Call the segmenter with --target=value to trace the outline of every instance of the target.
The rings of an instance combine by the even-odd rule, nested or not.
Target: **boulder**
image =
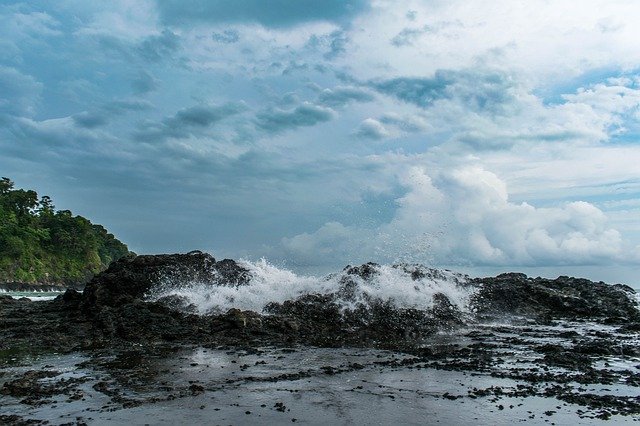
[[[83,295],[83,308],[88,311],[104,306],[121,306],[136,300],[144,300],[145,296],[156,286],[178,286],[195,282],[216,285],[242,285],[249,281],[248,271],[232,260],[226,259],[217,262],[210,254],[197,251],[193,251],[185,254],[143,255],[125,257],[111,264],[108,269],[94,277],[86,286]]]

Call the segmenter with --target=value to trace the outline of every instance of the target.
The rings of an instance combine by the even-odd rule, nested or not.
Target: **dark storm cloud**
[[[304,103],[291,110],[271,109],[261,112],[257,116],[257,127],[271,133],[276,133],[294,128],[313,126],[319,123],[326,122],[334,118],[335,113],[332,109],[308,103]]]
[[[197,0],[186,4],[181,0],[157,0],[162,19],[165,23],[173,25],[189,24],[195,22],[219,23],[234,22],[255,22],[267,27],[287,27],[306,22],[317,21],[345,22],[357,14],[369,8],[367,0],[298,0],[294,1],[286,0],[236,0],[232,1],[220,0]]]
[[[226,104],[218,106],[212,105],[197,105],[179,110],[174,116],[166,118],[159,123],[146,123],[140,131],[135,134],[137,139],[146,141],[163,140],[169,137],[178,138],[185,138],[204,130],[228,117],[241,113],[247,110],[246,104],[239,102],[231,102]]]

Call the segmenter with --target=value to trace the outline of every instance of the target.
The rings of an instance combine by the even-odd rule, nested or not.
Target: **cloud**
[[[76,127],[90,129],[106,126],[112,118],[120,116],[131,111],[141,112],[153,109],[153,105],[148,101],[133,99],[122,99],[109,102],[93,111],[85,111],[72,115],[71,118]]]
[[[461,71],[447,70],[437,70],[433,77],[402,77],[386,80],[369,82],[369,86],[380,92],[423,108],[429,107],[441,99],[458,99],[465,103],[470,110],[481,111],[500,112],[502,106],[513,101],[512,89],[515,83],[509,75],[502,72],[494,72],[486,70],[465,70]]]
[[[276,133],[301,127],[306,127],[329,121],[335,117],[336,113],[330,108],[324,107],[306,102],[292,109],[286,110],[275,108],[263,111],[257,114],[256,118],[257,126],[266,131],[272,133]]]
[[[338,107],[342,107],[352,102],[369,102],[375,99],[372,93],[368,90],[351,86],[338,86],[331,89],[325,89],[320,92],[317,99],[320,104],[333,108]]]
[[[160,141],[169,138],[186,138],[191,135],[200,133],[215,124],[225,119],[243,112],[248,108],[244,102],[230,102],[222,105],[197,105],[179,110],[175,115],[164,119],[160,123],[146,122],[142,127],[135,135],[138,140],[149,141]]]
[[[38,11],[27,11],[28,6],[26,4],[18,5],[0,6],[0,39],[7,49],[18,51],[28,43],[31,45],[45,39],[57,37],[63,34],[61,30],[62,24],[46,12]]]
[[[4,142],[3,151],[10,152],[11,157],[26,159],[35,163],[46,164],[54,164],[58,167],[64,165],[71,168],[91,166],[87,159],[99,157],[117,159],[119,152],[117,140],[109,134],[100,130],[101,125],[79,125],[74,117],[66,117],[39,121],[21,117],[13,120],[7,128],[9,136]]]
[[[422,27],[414,28],[405,28],[391,39],[391,44],[397,47],[412,46],[420,39],[420,37],[426,34],[436,34],[451,28],[455,29],[463,26],[461,22],[441,21],[433,24],[423,25]]]
[[[35,112],[35,106],[39,99],[43,86],[31,76],[23,74],[17,69],[0,65],[0,116],[4,114],[15,115],[33,115]]]
[[[327,60],[332,60],[342,55],[346,52],[349,39],[348,33],[340,29],[327,34],[313,34],[306,43],[306,49],[313,51],[318,51],[323,52],[323,58]]]
[[[138,73],[138,74],[132,81],[131,83],[135,93],[138,94],[145,94],[158,89],[159,81],[149,73],[143,70]]]
[[[501,151],[537,146],[550,150],[633,139],[640,129],[640,88],[635,78],[608,78],[604,81],[578,88],[575,92],[558,95],[553,102],[546,102],[525,82],[512,75],[480,68],[476,70],[464,70],[453,72],[440,71],[430,78],[399,78],[372,83],[378,90],[405,104],[396,106],[397,110],[409,112],[397,113],[391,109],[375,119],[384,125],[387,130],[404,135],[419,133],[449,153]],[[416,111],[406,106],[417,106],[421,109]]]
[[[358,137],[366,139],[379,140],[384,139],[390,136],[390,134],[383,124],[376,120],[371,118],[367,118],[361,122],[355,134]]]
[[[118,100],[112,101],[103,106],[103,109],[111,113],[116,114],[120,114],[129,111],[143,111],[150,110],[154,108],[153,104],[149,101],[137,99],[122,99]]]
[[[417,114],[405,115],[398,115],[400,114],[390,112],[383,115],[379,118],[380,123],[388,126],[392,126],[403,132],[410,133],[414,133],[427,131],[430,127],[423,116]]]
[[[327,21],[341,23],[369,8],[367,0],[327,0],[320,2],[313,0],[299,0],[295,1],[281,0],[275,0],[267,2],[260,0],[237,0],[233,1],[217,0],[195,0],[186,4],[182,1],[176,0],[157,0],[162,20],[166,23],[172,25],[184,25],[196,22],[215,24],[232,22],[237,23],[258,23],[266,27],[288,27],[307,22],[320,21]]]
[[[397,209],[392,220],[376,228],[364,228],[356,225],[348,226],[335,222],[329,222],[312,233],[303,233],[290,238],[284,238],[281,242],[286,255],[303,263],[310,261],[316,253],[334,263],[356,258],[360,261],[372,258],[388,261],[417,261],[440,265],[483,265],[530,266],[608,264],[612,262],[632,262],[640,260],[640,252],[623,240],[619,231],[608,226],[606,214],[593,205],[583,201],[565,203],[556,207],[536,208],[526,203],[514,203],[510,201],[505,183],[494,174],[476,166],[466,166],[430,175],[421,167],[413,167],[400,174],[400,180],[407,190],[403,196],[396,200]]]
[[[359,246],[368,237],[368,231],[352,227],[348,227],[338,222],[328,222],[313,233],[302,233],[289,238],[283,238],[281,242],[282,247],[286,254],[285,257],[288,261],[300,266],[316,266],[323,263],[334,264],[348,264],[354,257],[359,255]]]
[[[180,37],[172,31],[164,29],[161,34],[149,36],[138,45],[136,49],[139,55],[143,58],[151,62],[159,62],[172,56],[180,47]]]
[[[211,35],[211,39],[216,42],[227,44],[237,43],[240,38],[238,31],[234,30],[224,30],[222,33],[214,32]]]
[[[343,264],[354,258],[378,261],[412,258],[473,265],[622,262],[640,241],[637,207],[612,202],[640,198],[637,166],[640,162],[640,52],[633,28],[640,15],[640,4],[610,1],[604,9],[592,1],[577,9],[569,0],[532,4],[501,1],[494,9],[469,1],[395,3],[354,1],[232,1],[118,0],[114,2],[59,2],[34,6],[25,2],[0,7],[0,168],[26,186],[63,194],[72,210],[93,215],[145,252],[205,247],[225,250],[225,255],[260,256],[260,246],[276,246],[283,236],[289,236],[290,260],[304,251],[309,262]]]
[[[397,47],[406,46],[411,46],[417,38],[427,31],[424,27],[422,28],[405,28],[399,33],[391,39],[391,44]]]
[[[72,118],[76,126],[85,128],[90,129],[106,125],[107,123],[107,119],[103,114],[86,112],[83,112],[78,114],[73,115]]]

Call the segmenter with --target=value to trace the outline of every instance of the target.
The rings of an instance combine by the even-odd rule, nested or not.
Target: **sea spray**
[[[237,263],[247,270],[249,278],[246,283],[239,285],[230,285],[219,281],[215,274],[209,282],[200,282],[196,281],[177,283],[172,280],[161,282],[148,294],[148,300],[155,301],[170,298],[177,298],[200,314],[221,313],[233,308],[262,312],[267,305],[295,300],[309,294],[326,295],[334,295],[335,302],[340,304],[343,309],[354,309],[376,302],[388,303],[397,308],[408,308],[420,310],[433,309],[435,298],[442,296],[446,297],[451,305],[463,312],[468,310],[470,298],[474,291],[467,276],[447,271],[431,269],[420,265],[383,265],[371,264],[363,265],[369,268],[366,274],[357,268],[347,267],[341,272],[322,277],[299,275],[289,270],[276,267],[264,259],[255,262],[243,260]]]

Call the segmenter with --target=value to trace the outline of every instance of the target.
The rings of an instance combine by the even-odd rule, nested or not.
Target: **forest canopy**
[[[0,282],[10,282],[75,285],[84,283],[95,274],[103,270],[113,261],[129,253],[127,246],[118,240],[101,225],[93,224],[87,219],[81,216],[74,216],[70,210],[56,210],[51,198],[47,196],[38,197],[37,193],[32,190],[15,189],[14,184],[9,178],[3,177],[0,181]]]

